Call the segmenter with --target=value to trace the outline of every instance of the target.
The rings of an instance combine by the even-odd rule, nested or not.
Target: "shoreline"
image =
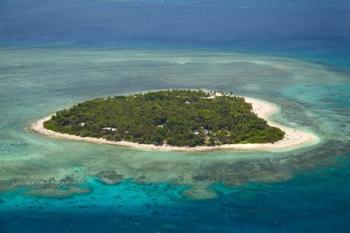
[[[51,118],[52,115],[46,117],[35,122],[30,125],[30,129],[40,134],[55,138],[89,142],[101,144],[106,144],[127,147],[144,150],[153,151],[181,151],[186,152],[205,151],[220,150],[253,151],[273,152],[288,151],[314,145],[320,142],[320,138],[315,134],[286,126],[276,122],[270,119],[271,116],[279,112],[279,107],[275,104],[262,100],[254,98],[244,97],[247,103],[252,104],[253,112],[259,117],[265,119],[270,126],[278,127],[285,132],[284,138],[274,143],[258,143],[236,144],[228,144],[216,146],[181,147],[166,145],[158,146],[150,144],[142,144],[125,141],[110,141],[102,138],[84,137],[73,135],[60,133],[44,128],[43,123]]]

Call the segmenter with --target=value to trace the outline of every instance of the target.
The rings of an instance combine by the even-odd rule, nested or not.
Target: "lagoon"
[[[256,232],[260,229],[267,232],[290,231],[315,227],[320,233],[331,229],[319,219],[327,219],[338,226],[332,229],[346,229],[346,221],[349,217],[344,206],[350,196],[348,178],[350,134],[349,103],[350,84],[348,71],[336,69],[327,65],[283,57],[196,49],[160,49],[156,50],[105,48],[48,48],[14,47],[1,47],[0,58],[0,128],[0,151],[1,227],[8,233],[13,223],[24,223],[28,216],[46,216],[32,226],[32,232],[50,229],[46,225],[58,219],[66,224],[74,224],[70,229],[54,224],[52,230],[77,231],[76,224],[84,225],[86,232],[93,232],[100,228],[90,222],[98,221],[102,230],[117,229],[132,232],[141,228],[148,232],[158,230],[167,232],[184,230],[210,232],[213,226],[221,226],[220,231]],[[316,132],[323,140],[316,146],[289,152],[270,153],[266,152],[235,152],[223,151],[195,153],[140,151],[126,148],[52,139],[34,133],[27,127],[35,120],[81,101],[101,96],[118,95],[163,88],[192,88],[215,89],[263,99],[281,105],[281,112],[273,119],[292,127],[297,127]],[[107,185],[100,179],[102,174],[112,174],[122,177],[115,185]],[[296,225],[289,223],[290,218],[297,219]],[[192,220],[203,225],[191,225]],[[184,217],[186,212],[191,214],[190,218]]]

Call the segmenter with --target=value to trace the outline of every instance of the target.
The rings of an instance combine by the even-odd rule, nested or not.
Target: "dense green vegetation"
[[[52,119],[44,123],[45,128],[58,132],[88,137],[101,137],[108,140],[117,141],[123,140],[145,144],[183,146],[214,145],[244,143],[260,143],[275,142],[283,138],[284,134],[280,129],[269,126],[264,119],[258,118],[252,111],[252,106],[245,102],[244,98],[228,95],[222,93],[186,90],[168,90],[127,96],[120,96],[105,98],[99,98],[78,104],[67,110],[58,111]]]

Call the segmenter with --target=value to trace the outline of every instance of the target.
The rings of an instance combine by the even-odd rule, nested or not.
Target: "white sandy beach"
[[[273,121],[269,118],[279,111],[279,107],[272,103],[258,99],[245,97],[246,102],[251,103],[253,107],[253,112],[257,114],[260,117],[266,120],[270,126],[274,126],[279,128],[286,133],[283,139],[277,142],[273,143],[240,144],[229,144],[217,146],[208,146],[186,147],[179,147],[166,145],[160,146],[145,144],[141,144],[124,141],[110,141],[101,138],[83,137],[55,132],[44,128],[43,123],[51,118],[51,116],[45,117],[45,118],[31,124],[30,128],[39,133],[51,137],[71,140],[84,141],[96,143],[130,147],[145,150],[168,151],[198,151],[221,150],[257,151],[269,151],[273,152],[294,150],[300,148],[317,144],[320,140],[317,135],[304,131],[286,126]]]

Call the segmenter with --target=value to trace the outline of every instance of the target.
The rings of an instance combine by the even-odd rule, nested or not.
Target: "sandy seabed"
[[[125,141],[111,141],[101,138],[83,137],[55,132],[44,128],[44,122],[49,120],[52,116],[49,116],[31,124],[30,128],[39,133],[50,137],[64,139],[80,141],[85,141],[95,143],[129,147],[144,150],[167,151],[199,151],[222,150],[256,151],[269,151],[273,152],[284,151],[288,151],[317,144],[321,139],[315,134],[298,129],[289,127],[278,123],[270,119],[272,115],[279,112],[279,107],[272,103],[254,98],[244,97],[247,102],[252,104],[253,112],[267,121],[270,126],[278,127],[285,132],[284,138],[274,143],[258,143],[236,144],[228,144],[216,146],[177,147],[177,146],[164,145],[160,146],[148,144],[142,144]]]

